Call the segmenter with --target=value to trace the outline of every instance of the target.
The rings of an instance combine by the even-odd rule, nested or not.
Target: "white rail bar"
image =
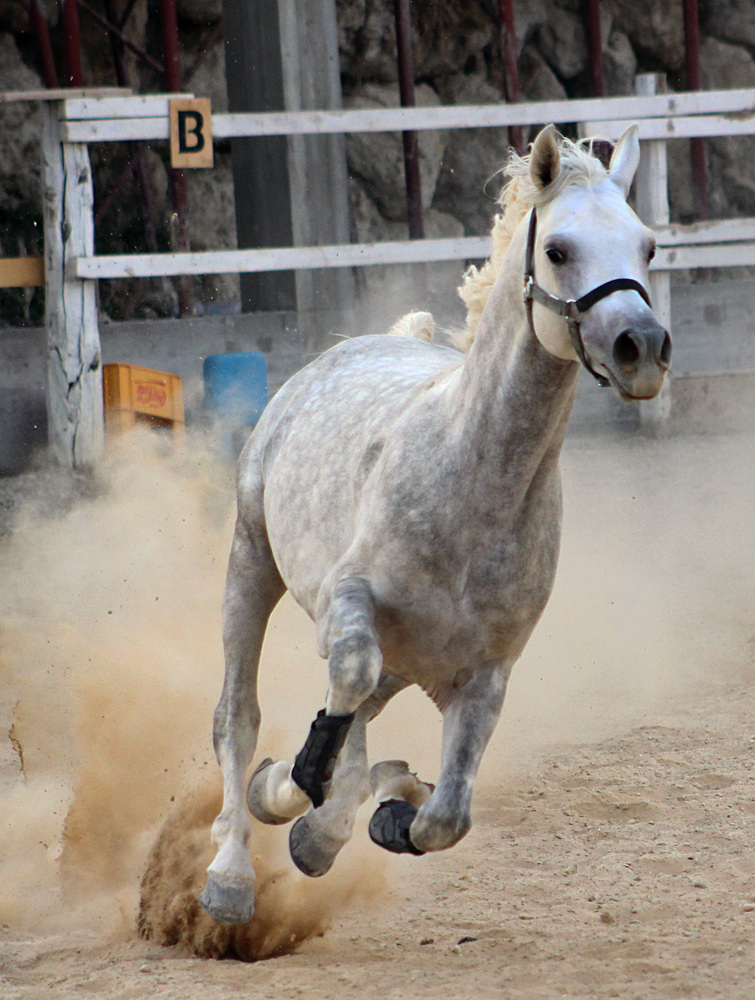
[[[71,262],[67,276],[82,279],[141,277],[243,272],[243,273],[322,268],[414,263],[486,258],[490,252],[490,237],[471,237],[458,239],[421,240],[307,247],[251,249],[186,253],[167,253],[80,257]]]
[[[734,127],[737,134],[749,134],[748,124],[755,121],[755,95],[753,90],[733,90],[636,97],[625,97],[516,104],[462,105],[427,108],[390,108],[320,111],[213,114],[213,134],[216,139],[270,135],[322,134],[490,127],[571,122],[591,123],[590,134],[610,132],[605,127],[645,118],[657,122],[654,128],[668,129],[668,123],[686,115],[689,119],[686,129],[707,128],[706,122],[711,122],[713,128]],[[64,102],[61,135],[65,142],[79,142],[168,139],[168,96],[141,99],[136,114],[128,112],[130,98],[79,99]],[[664,138],[698,132],[667,132],[647,137]],[[713,134],[733,134],[717,131]]]
[[[580,129],[581,137],[600,136],[615,139],[619,137],[629,125],[636,121],[639,126],[639,139],[644,140],[661,140],[679,138],[738,136],[755,134],[755,112],[737,114],[684,116],[642,119],[597,120],[585,123]]]
[[[678,115],[755,111],[752,88],[726,90],[667,93],[640,97],[634,96],[575,99],[564,101],[531,102],[515,105],[487,105],[474,107],[504,107],[518,115],[522,124],[529,120],[536,125],[542,120],[538,117],[532,118],[527,109],[537,108],[536,115],[540,115],[540,109],[568,109],[562,120],[580,121],[592,118],[613,119]],[[124,96],[78,96],[65,99],[62,117],[68,120],[110,118],[157,117],[167,115],[169,101],[175,97],[186,98],[194,97],[192,93]],[[415,117],[422,117],[422,111],[432,117],[462,106],[449,106],[442,108],[412,108]],[[300,112],[273,112],[253,116],[295,118],[301,116]],[[338,115],[342,112],[310,112],[314,115]],[[412,128],[421,127],[415,123]],[[383,109],[394,111],[401,109]]]
[[[259,249],[79,257],[70,262],[67,277],[93,279],[264,272],[287,270],[400,264],[482,259],[488,257],[491,249],[489,237],[470,237],[458,239],[421,240],[309,247]],[[740,219],[685,227],[676,226],[659,230],[659,247],[651,269],[660,271],[706,267],[755,265],[755,219]]]

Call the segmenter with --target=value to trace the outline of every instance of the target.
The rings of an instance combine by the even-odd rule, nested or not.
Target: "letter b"
[[[199,153],[205,148],[205,138],[203,133],[204,117],[199,111],[191,110],[179,110],[177,114],[178,124],[178,148],[180,153],[185,154]]]

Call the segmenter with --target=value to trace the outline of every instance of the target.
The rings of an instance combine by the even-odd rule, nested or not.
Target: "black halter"
[[[581,362],[602,388],[610,385],[609,380],[595,370],[585,349],[580,330],[580,317],[599,301],[616,291],[623,290],[633,290],[638,292],[646,303],[652,308],[650,298],[646,289],[636,280],[628,278],[616,278],[602,284],[576,300],[561,299],[543,290],[535,281],[534,266],[534,252],[537,221],[535,207],[531,211],[525,259],[524,280],[524,299],[529,325],[534,334],[532,311],[534,301],[565,318],[572,343]]]

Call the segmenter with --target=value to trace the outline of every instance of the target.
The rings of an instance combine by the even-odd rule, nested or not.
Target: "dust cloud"
[[[182,944],[200,957],[254,960],[288,953],[307,938],[324,933],[335,915],[356,901],[368,903],[386,895],[387,885],[384,866],[367,864],[359,849],[349,845],[333,871],[323,878],[311,880],[293,868],[286,851],[287,838],[278,830],[254,822],[252,855],[256,874],[254,919],[244,925],[232,925],[216,921],[203,910],[197,899],[205,883],[205,872],[214,855],[210,842],[211,825],[222,804],[222,785],[215,780],[187,796],[164,825],[150,855],[142,885],[138,927],[141,935],[164,945]]]
[[[176,451],[158,435],[137,434],[110,454],[95,484],[66,506],[30,503],[13,532],[0,546],[0,713],[13,738],[0,757],[0,922],[34,931],[70,930],[73,924],[105,933],[133,934],[143,878],[140,930],[163,944],[180,941],[200,955],[251,957],[279,953],[322,931],[349,904],[374,905],[384,899],[393,861],[367,841],[367,805],[354,839],[329,875],[318,881],[299,876],[286,856],[287,828],[255,828],[253,851],[258,872],[258,916],[244,929],[226,928],[208,919],[195,902],[211,852],[208,830],[218,809],[217,770],[211,751],[211,719],[222,681],[220,602],[233,521],[233,472],[198,441]],[[738,684],[752,673],[753,539],[753,441],[734,437],[568,441],[564,458],[564,538],[559,573],[551,603],[512,676],[503,716],[484,763],[480,781],[493,784],[552,745],[591,741],[677,716]],[[263,716],[260,752],[292,757],[326,693],[326,669],[314,651],[314,627],[287,597],[271,618],[259,682]],[[372,726],[371,759],[405,757],[426,781],[437,777],[441,718],[422,693],[410,690],[395,700]]]
[[[208,836],[218,797],[206,784],[217,772],[211,745],[211,720],[222,682],[220,605],[234,514],[233,470],[195,439],[187,449],[175,449],[161,436],[141,431],[111,451],[95,483],[61,507],[48,493],[61,487],[55,478],[41,477],[45,494],[29,502],[12,534],[0,546],[3,586],[0,598],[0,710],[9,740],[0,768],[4,804],[0,827],[0,922],[22,929],[47,932],[67,930],[74,924],[108,934],[131,932],[136,918],[140,880],[161,824],[175,810],[190,823],[183,840],[175,837],[176,819],[166,826],[179,849],[173,869],[168,863],[165,832],[153,862],[178,875],[182,850],[191,839],[204,843],[201,866],[188,866],[175,885],[185,911],[192,908],[182,887],[187,879],[198,882],[212,855]],[[366,879],[357,852],[348,852],[339,872],[315,883],[292,870],[284,855],[286,829],[259,835],[256,851],[264,847],[259,893],[264,903],[247,939],[228,946],[247,953],[276,951],[326,927],[331,915],[357,897],[379,898],[384,888],[382,859],[372,860],[374,875]],[[269,679],[263,694],[270,709],[260,748],[266,752],[289,749],[300,741],[324,696],[326,677],[309,637],[299,641],[296,622],[268,659]],[[150,883],[150,921],[142,912],[142,925],[160,938],[155,878]],[[283,704],[294,674],[299,695],[296,712]],[[202,941],[224,939],[218,927]],[[161,886],[163,904],[173,889]],[[211,946],[193,940],[200,954]]]

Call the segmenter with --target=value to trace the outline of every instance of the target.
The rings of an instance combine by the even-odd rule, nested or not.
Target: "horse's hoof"
[[[373,765],[370,772],[370,784],[372,794],[380,801],[399,799],[406,801],[418,809],[425,803],[434,790],[435,785],[420,780],[415,773],[411,772],[406,761],[396,760],[386,760]]]
[[[212,873],[208,873],[207,885],[199,898],[202,907],[216,920],[228,923],[241,924],[246,923],[252,919],[254,912],[254,890],[253,885],[224,885]]]
[[[250,780],[247,792],[247,801],[250,812],[258,821],[268,825],[280,825],[290,822],[290,818],[274,814],[268,811],[263,803],[263,797],[267,776],[264,772],[275,763],[272,758],[265,758],[256,768]]]
[[[310,877],[319,877],[325,874],[330,870],[343,843],[333,841],[329,846],[326,842],[331,838],[323,837],[321,832],[319,837],[315,837],[306,817],[301,817],[292,826],[289,837],[289,848],[291,857],[295,865],[301,872]]]
[[[410,803],[400,799],[390,799],[382,803],[372,816],[369,826],[369,834],[374,843],[393,853],[410,853],[418,856],[425,853],[414,846],[409,837],[409,830],[418,810]]]

